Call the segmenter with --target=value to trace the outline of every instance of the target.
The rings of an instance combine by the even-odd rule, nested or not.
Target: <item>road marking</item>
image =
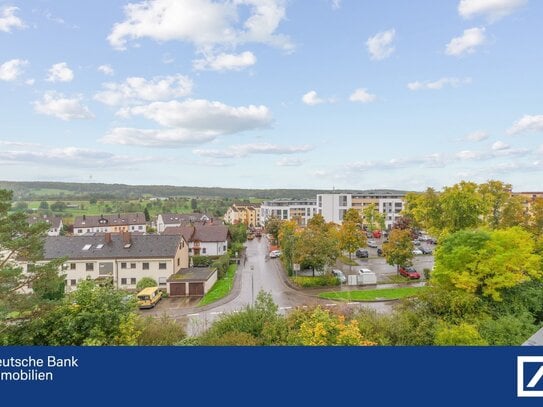
[[[285,307],[281,307],[278,309],[283,310],[292,309],[292,307],[291,306],[287,306]]]
[[[194,314],[189,314],[187,315],[188,317],[197,316],[200,314],[198,313],[192,313]]]
[[[325,304],[325,306],[332,307],[332,306],[336,306],[338,304],[330,303],[329,304]]]
[[[349,302],[346,304],[351,305],[356,305],[360,303],[356,302]]]
[[[210,312],[211,315],[216,315],[224,313],[221,311],[216,311],[214,312]]]

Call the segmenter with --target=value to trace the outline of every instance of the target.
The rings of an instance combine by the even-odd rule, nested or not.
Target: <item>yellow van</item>
[[[161,291],[159,291],[158,287],[147,287],[140,291],[137,295],[139,309],[144,309],[153,308],[160,300],[162,296]]]

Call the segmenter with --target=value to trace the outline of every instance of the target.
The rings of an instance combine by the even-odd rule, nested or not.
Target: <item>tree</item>
[[[536,238],[540,238],[543,234],[543,198],[536,198],[532,203],[530,208],[530,212],[529,229]]]
[[[144,288],[151,287],[157,287],[158,285],[155,279],[154,279],[150,277],[142,277],[138,282],[136,286],[136,289],[139,291],[143,290]]]
[[[149,211],[147,205],[144,209],[144,213],[145,219],[148,223],[149,222],[151,218],[150,217]]]
[[[503,215],[504,209],[511,196],[512,185],[495,180],[491,180],[483,184],[480,184],[478,188],[479,192],[482,196],[484,207],[483,222],[492,229],[497,229],[503,224]]]
[[[357,225],[362,225],[362,218],[360,213],[357,209],[353,208],[351,208],[346,211],[344,216],[343,218],[343,222],[352,222]]]
[[[108,286],[99,286],[92,281],[88,280],[80,283],[77,290],[67,295],[61,305],[57,307],[42,318],[35,320],[25,332],[19,332],[18,337],[23,339],[25,344],[63,346],[71,346],[92,345],[96,346],[109,345],[136,345],[139,334],[136,325],[135,300],[127,300],[125,293]]]
[[[456,326],[452,326],[444,324],[440,325],[436,333],[435,343],[436,345],[451,346],[462,346],[487,345],[487,342],[483,339],[475,326],[464,322]]]
[[[411,263],[413,256],[413,243],[410,229],[393,229],[389,235],[388,242],[383,244],[383,254],[386,260],[389,265],[404,266]]]
[[[198,201],[194,198],[192,198],[190,202],[191,208],[194,212],[198,207]]]
[[[367,244],[367,239],[366,235],[360,228],[357,224],[351,221],[347,221],[343,220],[339,234],[339,246],[340,250],[349,252],[349,258],[352,259],[352,255],[358,248],[363,247]]]
[[[453,287],[498,301],[502,300],[501,291],[543,276],[543,271],[541,267],[541,257],[534,253],[534,243],[530,238],[530,234],[519,227],[493,231],[473,230],[460,231],[446,237],[436,250],[435,259],[435,268],[432,274],[432,281],[447,287]]]
[[[50,205],[50,209],[54,212],[61,212],[67,209],[67,207],[66,203],[59,201],[56,202]]]
[[[49,205],[47,201],[41,201],[39,205],[39,209],[43,210],[47,210],[49,209]]]
[[[323,216],[317,214],[308,222],[308,226],[301,233],[300,238],[296,240],[294,261],[304,265],[313,269],[313,277],[315,274],[315,270],[322,270],[327,266],[332,265],[340,255],[338,234],[333,225],[325,224]]]
[[[284,263],[288,274],[292,276],[293,269],[294,253],[297,239],[298,239],[297,229],[298,227],[296,221],[286,221],[281,224],[279,232],[279,243],[281,248],[282,254],[282,260]]]
[[[379,223],[380,219],[378,209],[376,205],[377,204],[372,203],[364,207],[363,211],[364,217],[364,222],[370,233],[374,230],[375,226],[380,224]]]
[[[12,191],[0,190],[0,336],[0,343],[5,342],[11,331],[24,327],[33,319],[42,316],[53,302],[58,300],[63,295],[64,278],[57,273],[64,259],[42,263],[44,236],[50,225],[42,222],[29,226],[25,213],[17,212],[9,215],[8,211],[11,207],[12,197]],[[23,273],[22,267],[14,260],[23,258],[27,263],[27,272]],[[25,287],[35,287],[30,293],[21,292]]]
[[[163,315],[159,318],[155,318],[150,316],[137,318],[136,323],[136,328],[138,332],[137,340],[137,344],[141,346],[162,346],[175,345],[182,341],[186,336],[185,331],[180,323],[171,318],[166,315]]]
[[[265,228],[267,233],[272,235],[274,239],[275,242],[277,242],[279,238],[279,232],[281,225],[283,221],[281,219],[272,216],[267,219],[265,223]]]
[[[28,203],[26,202],[17,202],[14,207],[14,210],[20,212],[22,212],[28,210]]]

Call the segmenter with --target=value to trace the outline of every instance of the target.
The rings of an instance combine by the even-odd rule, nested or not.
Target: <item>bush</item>
[[[158,286],[157,281],[150,277],[144,277],[140,280],[139,280],[136,286],[136,288],[139,292],[140,291],[145,288],[150,287],[156,287]]]
[[[218,274],[219,278],[223,278],[226,273],[228,269],[230,262],[230,258],[229,254],[226,253],[218,258],[217,260],[212,263],[212,266],[218,270]]]
[[[138,318],[136,325],[137,328],[140,333],[137,340],[137,345],[150,345],[154,346],[159,345],[165,346],[174,345],[182,341],[186,336],[184,329],[180,324],[166,315],[159,318],[148,317],[144,318],[142,317]]]
[[[192,261],[193,267],[208,267],[212,264],[214,259],[210,257],[206,256],[194,255],[196,256],[192,256]]]
[[[300,287],[305,288],[314,287],[335,286],[340,284],[339,280],[335,276],[329,275],[322,276],[318,276],[312,277],[300,276],[292,278],[293,283]]]

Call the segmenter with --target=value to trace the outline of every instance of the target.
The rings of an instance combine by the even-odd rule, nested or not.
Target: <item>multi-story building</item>
[[[517,192],[512,195],[517,196],[521,197],[524,206],[527,211],[530,211],[532,203],[537,199],[543,198],[543,192]]]
[[[260,209],[260,218],[263,225],[269,218],[274,217],[284,220],[294,220],[301,226],[307,225],[308,220],[312,218],[317,212],[316,199],[276,199],[278,200],[267,201],[262,203]]]
[[[74,235],[80,235],[96,233],[113,233],[132,232],[145,233],[146,229],[146,222],[144,213],[140,212],[135,213],[115,214],[94,216],[85,215],[76,217],[74,223]]]
[[[188,242],[188,251],[189,255],[220,256],[227,252],[229,242],[231,239],[230,233],[227,226],[223,225],[193,225],[195,226],[173,227],[167,227],[162,234],[167,235],[182,235],[185,241]]]
[[[235,203],[229,208],[224,216],[224,222],[228,224],[238,224],[242,223],[250,227],[256,227],[261,226],[261,217],[260,204],[246,203]]]
[[[59,236],[61,231],[63,228],[63,222],[61,217],[51,217],[46,215],[40,216],[34,215],[28,216],[28,223],[31,225],[42,222],[49,223],[50,227],[46,234],[49,236]]]
[[[160,287],[166,289],[168,277],[188,267],[189,260],[187,243],[181,235],[132,235],[129,231],[121,234],[106,233],[102,235],[47,237],[44,246],[44,261],[60,258],[68,258],[62,267],[65,278],[67,292],[74,290],[81,281],[89,279],[94,280],[111,280],[116,288],[135,289],[138,281],[145,277],[150,277],[156,280]]]
[[[177,227],[186,226],[192,224],[205,224],[213,220],[205,214],[197,213],[182,214],[166,213],[157,215],[156,227],[158,233],[162,233],[168,227]]]
[[[333,222],[339,224],[341,223],[347,210],[352,207],[352,194],[317,194],[317,207],[318,213],[322,215],[327,222]]]

